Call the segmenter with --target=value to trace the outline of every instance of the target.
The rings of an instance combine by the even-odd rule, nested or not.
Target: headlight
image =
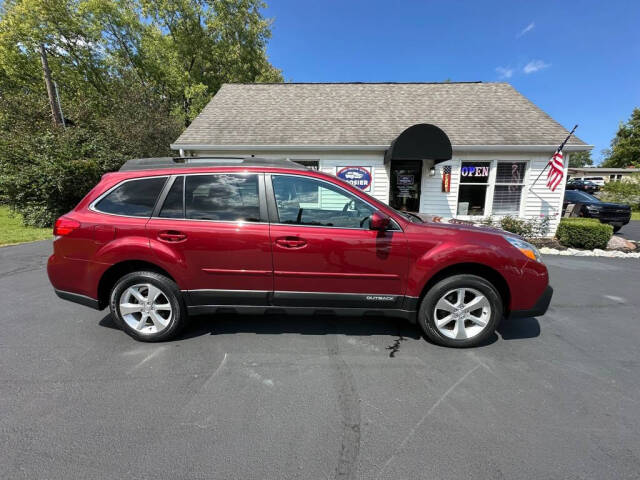
[[[540,254],[537,248],[531,244],[521,239],[513,237],[507,236],[503,237],[512,245],[523,253],[527,257],[538,262],[542,262]]]
[[[587,205],[587,209],[590,211],[594,212],[598,212],[602,209],[601,208],[600,206],[592,205]]]

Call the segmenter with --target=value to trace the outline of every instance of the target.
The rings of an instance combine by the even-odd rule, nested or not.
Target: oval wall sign
[[[350,184],[362,190],[368,190],[371,184],[372,178],[370,169],[365,167],[345,167],[338,170],[336,176]]]

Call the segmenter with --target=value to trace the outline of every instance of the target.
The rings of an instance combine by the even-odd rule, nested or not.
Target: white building
[[[555,232],[561,213],[564,182],[552,193],[546,186],[546,174],[533,183],[569,132],[507,83],[284,83],[280,84],[225,84],[202,112],[171,147],[183,155],[248,156],[289,158],[357,183],[366,191],[395,208],[469,220],[508,215],[535,218],[551,216],[551,235]],[[573,136],[565,148],[565,166],[571,152],[588,150],[592,147]]]
[[[597,167],[576,167],[568,169],[569,178],[576,178],[588,180],[593,178],[600,179],[607,183],[611,181],[623,181],[628,180],[633,175],[640,172],[640,168],[619,168]]]

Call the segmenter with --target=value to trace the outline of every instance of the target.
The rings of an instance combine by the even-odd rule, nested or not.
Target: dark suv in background
[[[270,310],[295,313],[330,311],[340,314],[363,314],[392,315],[417,320],[429,339],[443,345],[461,347],[476,345],[492,334],[503,316],[532,316],[545,314],[552,296],[547,270],[534,246],[509,233],[476,226],[428,222],[411,213],[398,212],[336,177],[307,169],[293,162],[255,159],[138,159],[126,163],[120,172],[106,174],[73,211],[56,220],[54,251],[48,262],[48,275],[59,297],[99,309],[109,306],[114,317],[129,335],[146,342],[170,339],[184,326],[188,315],[229,311],[261,313]]]
[[[615,232],[619,231],[623,226],[629,223],[631,216],[631,209],[630,205],[604,202],[594,196],[578,190],[566,190],[563,203],[563,212],[567,210],[571,204],[573,209],[572,216],[591,218],[597,218],[603,223],[611,224]]]

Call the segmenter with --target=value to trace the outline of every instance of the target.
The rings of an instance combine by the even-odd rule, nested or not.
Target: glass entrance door
[[[421,185],[421,181],[422,161],[417,161],[391,161],[390,174],[390,206],[398,210],[404,211],[419,212]]]

